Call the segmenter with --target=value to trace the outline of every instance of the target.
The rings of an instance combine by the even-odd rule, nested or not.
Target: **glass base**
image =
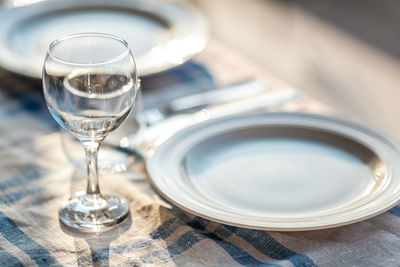
[[[84,192],[79,192],[73,197],[63,202],[59,211],[59,218],[62,223],[67,226],[80,231],[90,232],[105,231],[125,220],[128,216],[129,212],[129,203],[125,198],[119,195],[115,194],[93,195],[89,195]]]

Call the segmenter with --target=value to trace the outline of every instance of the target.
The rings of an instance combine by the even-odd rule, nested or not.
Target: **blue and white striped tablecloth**
[[[101,188],[105,191],[117,192],[127,197],[132,205],[129,220],[110,232],[95,234],[83,234],[70,231],[59,224],[57,211],[58,206],[67,195],[85,188],[85,174],[72,166],[61,147],[58,126],[48,112],[43,99],[40,83],[24,80],[2,71],[0,78],[0,266],[169,266],[400,266],[400,206],[396,207],[381,215],[359,223],[334,229],[304,232],[271,232],[252,230],[223,225],[190,215],[165,202],[153,191],[148,182],[143,163],[138,161],[133,164],[132,169],[126,172],[104,175],[100,178]],[[169,72],[143,79],[146,106],[154,106],[177,96],[215,87],[215,78],[204,67],[193,61]]]

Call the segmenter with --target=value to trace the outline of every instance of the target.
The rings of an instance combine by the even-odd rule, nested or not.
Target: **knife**
[[[267,88],[267,83],[263,80],[250,80],[238,83],[222,88],[214,90],[210,90],[175,99],[168,103],[165,107],[159,108],[152,108],[144,111],[142,115],[144,123],[149,126],[167,118],[181,113],[193,113],[210,105],[226,103],[257,95],[263,93]]]
[[[167,105],[167,111],[172,114],[195,109],[199,109],[210,104],[217,103],[229,102],[256,95],[262,93],[267,87],[267,83],[263,80],[251,80],[231,85],[223,88],[199,93],[179,98],[172,101]]]

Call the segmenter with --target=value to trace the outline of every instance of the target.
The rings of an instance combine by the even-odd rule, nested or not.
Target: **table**
[[[117,192],[127,197],[131,204],[131,214],[127,221],[109,232],[94,234],[76,233],[60,225],[57,214],[59,205],[66,196],[85,187],[85,174],[71,165],[61,147],[60,135],[57,124],[47,111],[39,82],[18,77],[0,70],[0,261],[0,266],[88,266],[176,266],[264,266],[400,266],[400,205],[375,218],[348,226],[331,229],[305,232],[270,232],[238,228],[209,221],[186,213],[162,199],[150,186],[143,162],[136,160],[128,171],[100,177],[101,188],[105,191]],[[170,71],[144,78],[142,82],[145,102],[147,108],[181,95],[214,88],[245,79],[264,78],[272,91],[288,86],[285,82],[234,52],[215,40],[211,40],[205,51],[187,63]],[[337,112],[303,95],[299,99],[271,109],[276,110],[328,113]]]

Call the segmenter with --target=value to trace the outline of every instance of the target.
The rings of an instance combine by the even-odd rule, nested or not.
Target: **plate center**
[[[248,136],[249,132],[239,132],[241,131],[215,137],[199,144],[189,151],[184,159],[184,169],[185,175],[202,196],[235,213],[258,217],[264,214],[279,218],[294,218],[334,212],[356,203],[376,189],[377,182],[373,167],[370,163],[374,157],[373,153],[353,141],[346,144],[346,139],[341,137],[337,140],[320,140],[317,133],[308,137],[276,136]],[[342,145],[334,145],[335,141]]]

